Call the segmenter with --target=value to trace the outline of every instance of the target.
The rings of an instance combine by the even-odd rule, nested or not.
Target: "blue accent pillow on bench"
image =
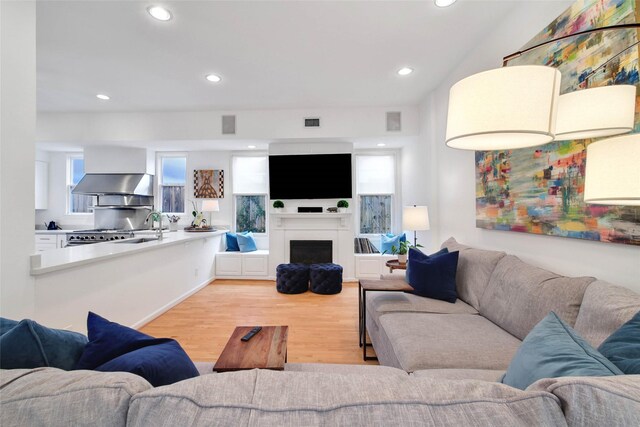
[[[640,374],[640,311],[633,318],[623,325],[604,341],[598,348],[600,352],[626,374]]]
[[[501,382],[508,385],[524,390],[530,385],[543,378],[553,378],[569,376],[606,376],[619,375],[623,374],[617,367],[591,346],[553,312],[551,312],[530,331],[523,341],[512,360]]]
[[[81,355],[87,342],[87,337],[79,333],[63,330],[47,328],[30,319],[25,319],[19,322],[10,319],[0,318],[0,369],[31,369],[41,367],[53,367],[65,370],[71,370]]]
[[[398,235],[394,235],[390,233],[386,234],[382,234],[381,237],[380,253],[385,254],[392,254],[393,252],[392,247],[395,247],[398,251],[400,242],[406,241],[406,234],[404,233]]]
[[[228,252],[235,251],[240,251],[240,246],[239,248],[237,236],[247,234],[247,232],[236,233],[228,232],[226,234],[226,251],[230,251]]]
[[[129,372],[141,376],[154,386],[168,385],[182,380],[195,377],[199,375],[195,366],[178,342],[172,339],[157,339],[128,327],[107,320],[94,313],[89,312],[87,322],[89,341],[82,356],[76,365],[75,369],[87,369],[108,372]]]
[[[459,253],[458,251],[449,253],[447,249],[445,248],[431,255],[427,255],[416,249],[410,247],[408,256],[408,260],[405,278],[408,283],[414,288],[414,294],[425,297],[446,301],[454,304],[457,298],[456,283],[456,275]]]
[[[252,233],[249,232],[245,234],[238,234],[237,239],[240,252],[248,252],[257,251],[257,247]]]

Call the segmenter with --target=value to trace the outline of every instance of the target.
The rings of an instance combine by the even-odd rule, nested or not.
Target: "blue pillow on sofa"
[[[113,372],[118,371],[130,372],[141,376],[155,386],[171,384],[178,381],[198,376],[199,374],[193,363],[178,343],[171,339],[157,339],[128,327],[109,321],[94,313],[89,312],[87,323],[89,342],[74,369],[84,369]]]
[[[257,251],[257,247],[252,233],[249,232],[245,234],[238,234],[237,239],[240,252],[248,252]]]
[[[406,241],[406,234],[404,233],[398,235],[394,235],[390,233],[381,235],[381,240],[380,253],[385,254],[392,254],[393,252],[392,247],[395,247],[398,251],[400,242]]]
[[[41,367],[53,367],[65,370],[71,370],[81,355],[87,342],[87,337],[79,333],[63,330],[47,328],[30,319],[25,319],[19,322],[10,319],[0,318],[0,365],[0,369],[29,369]]]
[[[429,256],[414,248],[409,248],[408,260],[405,278],[408,283],[414,288],[414,294],[453,303],[457,300],[456,281],[456,275],[459,253],[458,251],[449,253],[447,249],[445,248]]]
[[[551,312],[530,331],[523,341],[513,358],[501,382],[523,390],[538,380],[544,378],[552,378],[568,376],[609,376],[623,374],[617,367],[591,346],[553,312]]]
[[[240,248],[238,244],[237,236],[240,235],[246,234],[247,232],[236,233],[228,232],[226,234],[226,251],[240,251]]]
[[[597,349],[601,353],[621,370],[626,374],[640,374],[640,311],[633,318],[624,324],[603,342]]]

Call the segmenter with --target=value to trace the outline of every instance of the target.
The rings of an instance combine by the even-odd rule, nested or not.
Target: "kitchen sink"
[[[157,237],[144,237],[142,238],[135,238],[117,241],[116,243],[137,244],[155,241],[159,240],[158,239]]]

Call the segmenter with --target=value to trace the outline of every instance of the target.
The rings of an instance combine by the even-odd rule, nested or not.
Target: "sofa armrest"
[[[529,390],[550,392],[559,398],[568,426],[575,426],[592,427],[607,425],[615,426],[640,425],[640,375],[621,375],[605,377],[564,377],[539,380],[526,389]]]

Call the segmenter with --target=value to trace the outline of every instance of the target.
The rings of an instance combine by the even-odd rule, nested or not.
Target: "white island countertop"
[[[190,232],[180,231],[170,232],[164,231],[162,240],[154,240],[142,243],[128,243],[124,241],[99,243],[68,247],[60,249],[42,252],[31,256],[31,275],[35,276],[118,257],[132,255],[136,253],[153,250],[194,240],[208,238],[225,234],[228,230],[219,230],[211,232]],[[146,238],[153,237],[150,232],[137,233],[139,235],[132,240],[142,237]]]

